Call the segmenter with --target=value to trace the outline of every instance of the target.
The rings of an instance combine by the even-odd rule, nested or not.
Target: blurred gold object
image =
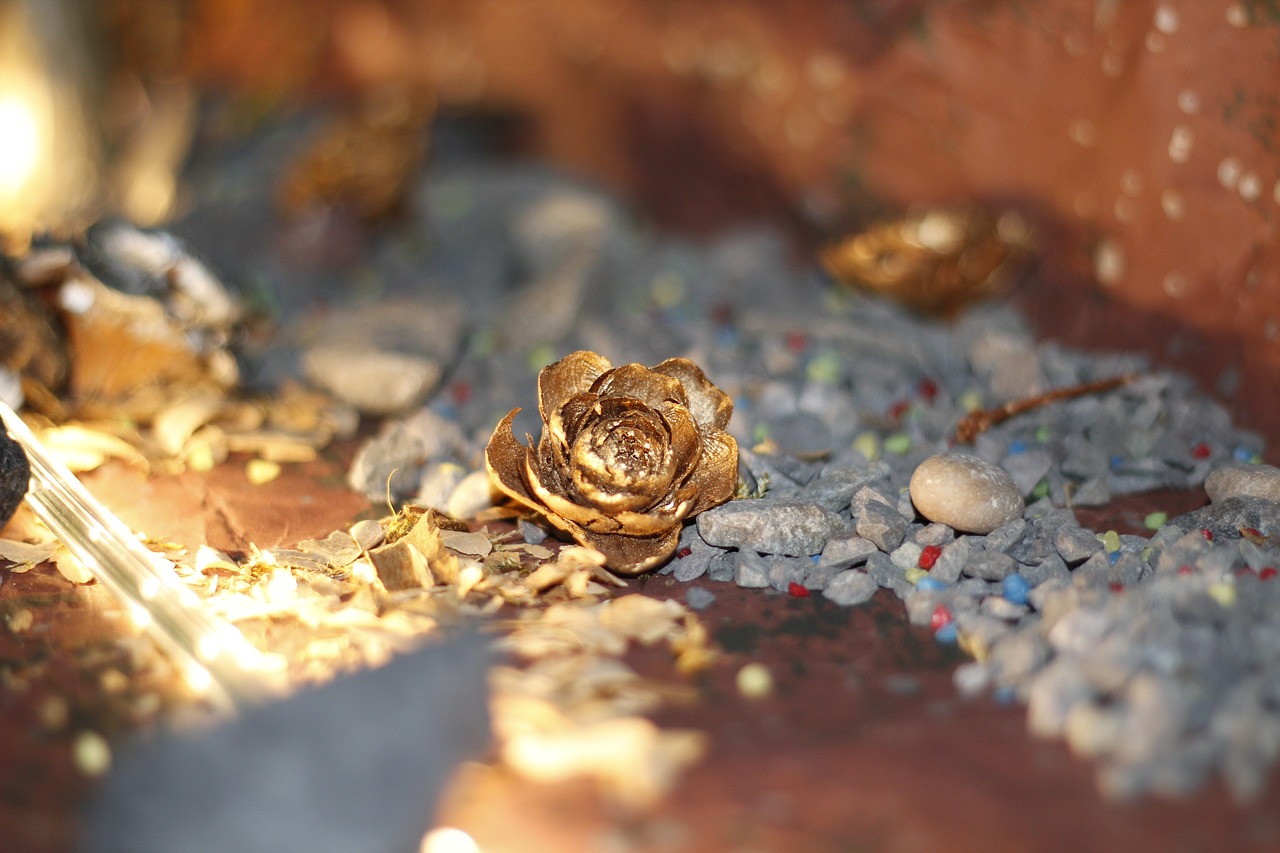
[[[435,110],[430,100],[399,89],[388,89],[370,95],[352,112],[332,120],[312,140],[309,146],[297,157],[282,182],[277,197],[281,210],[292,217],[318,209],[342,206],[362,222],[372,222],[403,212],[410,188],[423,163],[427,145],[424,131]]]
[[[975,208],[943,208],[914,213],[895,221],[877,224],[860,233],[825,248],[820,254],[821,264],[843,284],[865,288],[905,304],[924,313],[951,317],[964,305],[1002,293],[1031,256],[1032,240],[1029,226],[1019,214],[1010,211],[997,215]]]
[[[35,232],[73,230],[87,222],[101,197],[101,142],[91,114],[93,75],[85,4],[67,0],[0,0],[0,240],[10,251],[24,249]]]
[[[486,465],[495,486],[514,500],[544,515],[549,522],[602,554],[609,569],[625,574],[637,574],[665,562],[675,552],[684,521],[732,498],[737,480],[738,445],[725,430],[734,409],[731,401],[691,360],[672,357],[651,369],[635,363],[616,367],[597,353],[580,350],[542,369],[538,377],[539,408],[544,430],[537,444],[523,444],[513,435],[512,422],[519,409],[513,410],[497,427],[486,448]]]

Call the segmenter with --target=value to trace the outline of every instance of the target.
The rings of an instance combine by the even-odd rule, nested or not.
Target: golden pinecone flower
[[[651,368],[633,363],[614,368],[607,359],[591,351],[578,351],[542,369],[537,380],[543,433],[535,446],[531,435],[524,445],[513,435],[512,422],[519,409],[511,411],[497,427],[486,448],[486,463],[492,480],[505,494],[539,512],[582,544],[604,553],[607,566],[618,572],[636,574],[664,562],[674,552],[684,520],[732,497],[737,481],[737,444],[725,430],[732,413],[732,402],[693,362],[682,358],[669,359]]]

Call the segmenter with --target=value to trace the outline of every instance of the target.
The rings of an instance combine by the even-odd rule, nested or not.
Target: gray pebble
[[[955,531],[947,525],[935,523],[930,523],[909,534],[911,541],[923,547],[931,545],[945,546],[956,539]]]
[[[833,536],[822,550],[818,568],[835,568],[844,569],[865,562],[870,555],[878,551],[876,544],[852,532],[847,531]]]
[[[1095,554],[1103,550],[1103,544],[1092,531],[1076,526],[1062,526],[1057,529],[1053,537],[1053,542],[1058,554],[1069,566],[1081,563]]]
[[[991,670],[986,664],[976,661],[969,661],[958,666],[953,674],[953,682],[958,692],[966,698],[974,698],[989,688],[991,684],[992,676]]]
[[[832,580],[846,570],[845,568],[828,567],[824,568],[819,567],[812,570],[806,574],[802,584],[805,588],[815,592],[825,590]]]
[[[967,562],[972,552],[971,541],[969,537],[960,537],[955,541],[943,547],[942,553],[930,571],[930,575],[937,580],[947,583],[954,583],[959,580],[964,566]]]
[[[980,599],[997,593],[999,584],[988,581],[981,578],[971,577],[958,581],[952,588],[956,594],[976,599]]]
[[[897,510],[876,501],[868,501],[857,518],[856,531],[859,535],[874,543],[880,550],[888,552],[893,550],[902,542],[907,525]]]
[[[1211,501],[1216,502],[1235,497],[1251,497],[1280,502],[1280,468],[1265,464],[1252,464],[1219,468],[1210,473],[1204,483],[1204,488]]]
[[[792,583],[803,585],[806,576],[813,563],[806,557],[775,557],[767,559],[769,585],[780,592],[787,592]]]
[[[909,583],[906,579],[904,570],[894,564],[889,556],[876,550],[866,561],[865,570],[881,587],[891,589],[902,598],[915,588]]]
[[[530,544],[541,544],[549,535],[546,529],[525,519],[518,520],[518,529],[524,542]]]
[[[1071,504],[1086,507],[1095,507],[1104,506],[1112,501],[1112,493],[1105,480],[1100,478],[1090,478],[1083,481],[1071,491]]]
[[[1025,508],[1021,492],[1010,476],[1000,468],[975,456],[957,453],[935,455],[921,462],[912,475],[910,483],[910,496],[918,512],[927,519],[946,524],[960,531],[975,533],[989,533],[1008,521],[1021,516]]]
[[[1029,495],[1049,471],[1054,461],[1052,455],[1044,449],[1033,448],[1021,452],[1007,454],[1000,462],[1000,466],[1007,471],[1023,495]]]
[[[866,486],[887,481],[891,470],[886,462],[878,461],[865,467],[851,468],[838,468],[825,471],[805,487],[804,493],[806,500],[811,500],[829,510],[836,512],[842,511],[849,507],[853,495]]]
[[[887,487],[883,488],[869,485],[858,490],[850,501],[850,511],[855,517],[861,514],[869,503],[875,502],[888,507],[895,507],[897,498],[891,497]]]
[[[893,564],[904,571],[911,568],[918,568],[919,560],[923,550],[921,546],[913,542],[905,542],[889,554]]]
[[[465,328],[462,305],[442,299],[425,311],[418,302],[399,297],[343,307],[332,312],[316,335],[317,342],[305,349],[300,360],[307,379],[363,412],[379,415],[401,414],[420,404],[435,387],[442,373],[441,364],[455,355]]]
[[[681,533],[677,554],[668,565],[672,570],[671,574],[680,582],[689,582],[702,576],[707,572],[712,560],[722,551],[705,543],[698,534],[695,525],[688,525]]]
[[[1027,580],[1030,586],[1034,588],[1053,578],[1069,579],[1070,572],[1066,564],[1059,555],[1055,553],[1036,563],[1020,565],[1018,570]]]
[[[1218,539],[1225,538],[1232,539],[1239,538],[1241,528],[1254,528],[1264,536],[1280,534],[1280,502],[1257,497],[1237,496],[1222,498],[1203,508],[1186,513],[1171,520],[1170,524],[1189,530],[1207,529]]]
[[[1016,622],[1028,613],[1030,608],[1024,604],[1017,604],[1001,596],[989,596],[981,601],[981,610],[988,615],[1010,622]]]
[[[734,581],[736,577],[736,569],[739,553],[735,551],[725,551],[717,554],[709,563],[706,576],[709,580],[726,583]]]
[[[753,551],[739,552],[734,578],[734,582],[739,586],[745,588],[764,588],[770,586],[769,573],[769,567],[765,559]]]
[[[1012,633],[1001,640],[991,649],[988,662],[996,679],[999,683],[1011,685],[1026,681],[1050,659],[1050,648],[1037,630],[1023,628]]]
[[[867,573],[856,569],[849,569],[834,577],[822,592],[824,597],[840,605],[849,606],[864,603],[872,598],[879,586]]]
[[[1015,562],[1012,557],[1000,552],[984,551],[971,556],[964,566],[964,573],[972,577],[979,578],[986,581],[1001,581],[1015,571]]]
[[[1060,737],[1064,732],[1069,713],[1075,705],[1092,697],[1094,692],[1075,660],[1058,656],[1037,672],[1031,682],[1028,692],[1028,729],[1034,735],[1047,738]]]
[[[696,611],[700,611],[705,609],[713,603],[716,597],[714,593],[701,586],[694,586],[689,589],[685,596],[686,603],[689,608]]]
[[[698,531],[704,541],[718,547],[738,547],[764,553],[797,556],[807,556],[820,553],[828,540],[844,529],[844,522],[838,514],[807,501],[763,498],[748,500],[735,500],[700,513],[696,520]]]
[[[1007,553],[1012,548],[1020,542],[1028,526],[1026,521],[1019,516],[1004,523],[987,535],[984,541],[984,547],[989,551],[998,551]]]

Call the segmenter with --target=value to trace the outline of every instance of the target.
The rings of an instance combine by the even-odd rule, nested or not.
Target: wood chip
[[[384,587],[391,591],[421,588],[428,588],[434,585],[435,581],[427,560],[415,544],[409,541],[405,537],[389,545],[381,546],[370,551],[369,555]]]
[[[31,544],[8,539],[0,539],[0,557],[20,567],[29,568],[52,558],[59,545],[58,541],[50,541]]]

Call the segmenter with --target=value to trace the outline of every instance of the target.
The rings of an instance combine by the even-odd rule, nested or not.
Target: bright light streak
[[[31,107],[16,95],[0,96],[0,194],[13,195],[24,189],[34,176],[39,165],[41,138],[37,119]]]
[[[428,832],[423,838],[420,848],[420,853],[481,853],[479,846],[472,837],[461,829],[450,827],[439,827]]]

